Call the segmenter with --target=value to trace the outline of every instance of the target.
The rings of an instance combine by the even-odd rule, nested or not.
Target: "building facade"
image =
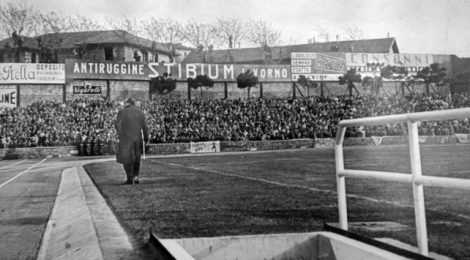
[[[162,62],[168,62],[184,58],[183,55],[189,53],[192,49],[180,44],[175,44],[172,46],[168,44],[159,43],[142,38],[121,30],[108,30],[104,31],[71,32],[46,34],[34,38],[26,37],[13,37],[0,41],[0,63],[65,63],[66,59],[98,60],[103,61]]]

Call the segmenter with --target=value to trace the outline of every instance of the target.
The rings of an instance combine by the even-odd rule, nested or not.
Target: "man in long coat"
[[[135,106],[135,102],[131,97],[125,101],[124,105],[125,107],[119,111],[115,123],[115,127],[119,138],[118,151],[116,157],[116,162],[123,164],[127,177],[125,184],[139,183],[140,164],[142,151],[144,148],[143,142],[147,143],[149,139],[148,127],[145,118],[145,113]]]

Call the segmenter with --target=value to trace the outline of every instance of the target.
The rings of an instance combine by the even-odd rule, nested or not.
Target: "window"
[[[141,61],[141,57],[138,52],[137,50],[135,51],[134,52],[134,56],[133,57],[136,62],[140,62]]]
[[[113,52],[113,48],[111,47],[104,47],[105,59],[106,60],[113,60],[114,57]]]

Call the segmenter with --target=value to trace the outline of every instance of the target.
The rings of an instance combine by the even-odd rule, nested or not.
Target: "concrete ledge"
[[[136,254],[128,236],[120,225],[117,219],[81,165],[64,170],[56,200],[44,234],[40,250],[38,256],[37,260],[60,259],[95,259],[99,260],[106,259],[136,259]]]
[[[97,189],[86,172],[80,165],[77,170],[85,196],[87,205],[90,211],[94,227],[97,234],[99,243],[104,259],[129,259],[134,258],[135,252],[127,234],[125,232],[119,223],[116,217],[108,206],[106,202]]]
[[[12,148],[0,149],[0,158],[13,159],[38,158],[45,158],[49,156],[54,157],[58,157],[69,156],[72,150],[76,150],[76,146],[50,146],[46,147],[39,147],[17,148]]]
[[[181,259],[174,256],[179,256],[183,259],[225,260],[234,259],[349,259],[381,259],[385,260],[410,259],[408,258],[368,244],[346,237],[334,233],[321,231],[322,232],[300,233],[270,234],[259,235],[212,237],[173,239],[157,239],[157,242],[161,244],[167,252],[175,258],[162,258],[165,259]]]
[[[61,259],[73,260],[76,259],[93,259],[100,260],[104,259],[103,255],[100,248],[96,231],[94,227],[91,215],[87,205],[85,197],[76,168],[69,168],[63,171],[59,189],[57,197],[43,237],[42,243],[38,255],[38,260]]]

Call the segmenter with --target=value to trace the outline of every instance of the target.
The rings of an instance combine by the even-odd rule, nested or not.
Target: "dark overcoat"
[[[143,147],[144,149],[143,142],[148,142],[149,136],[148,129],[145,118],[145,114],[140,109],[133,105],[130,105],[119,111],[115,122],[115,126],[119,139],[118,150],[116,156],[116,162],[124,164],[134,162],[137,158],[141,157]],[[143,137],[141,136],[143,131]]]

